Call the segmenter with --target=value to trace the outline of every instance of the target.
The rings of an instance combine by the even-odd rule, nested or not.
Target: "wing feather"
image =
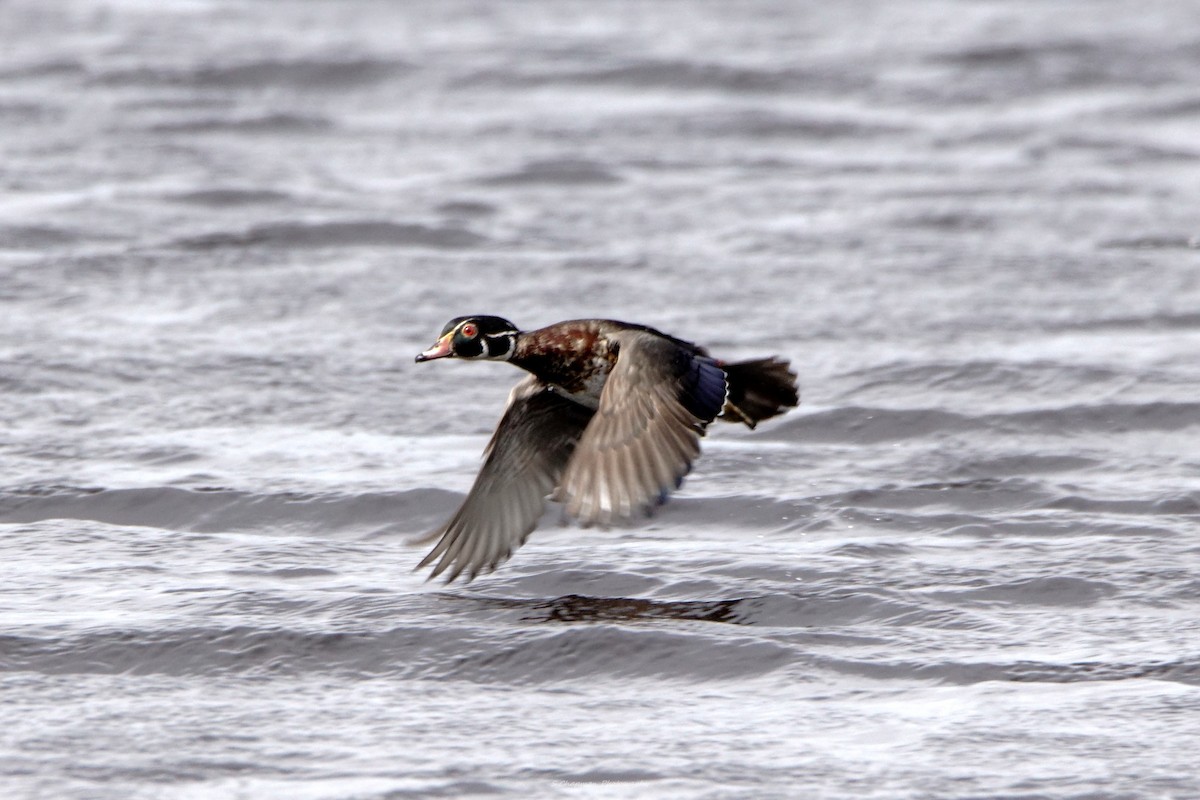
[[[553,491],[593,412],[589,409],[550,391],[547,386],[531,375],[513,389],[504,415],[484,452],[484,465],[462,505],[445,525],[421,539],[438,541],[416,568],[434,565],[429,578],[446,573],[448,583],[465,573],[470,581],[482,570],[492,570],[527,540],[542,514],[547,496]]]
[[[700,452],[699,441],[708,423],[720,412],[727,390],[725,374],[711,359],[674,341],[641,331],[626,331],[613,335],[619,347],[617,361],[603,389],[597,411],[587,427],[563,473],[557,497],[565,503],[567,513],[585,524],[606,524],[616,517],[626,518],[639,511],[650,509],[678,486]]]

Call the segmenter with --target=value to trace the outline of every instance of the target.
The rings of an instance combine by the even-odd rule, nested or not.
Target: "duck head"
[[[519,331],[511,322],[497,316],[468,316],[451,319],[443,328],[436,343],[430,348],[416,356],[416,363],[442,358],[485,359],[490,360],[507,360],[513,352]]]

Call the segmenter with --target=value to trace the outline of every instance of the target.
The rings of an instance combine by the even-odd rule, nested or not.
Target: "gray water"
[[[1188,798],[1200,796],[1200,24],[1194,2],[490,3],[8,0],[0,9],[0,786],[4,798],[405,798],[409,797],[782,798]],[[509,564],[467,586],[425,583],[406,540],[445,519],[467,490],[517,371],[503,364],[412,363],[450,316],[495,312],[529,328],[572,317],[609,317],[653,325],[733,358],[778,353],[793,360],[803,388],[803,407],[754,431],[715,425],[684,489],[652,521],[611,530],[564,528],[553,511]]]

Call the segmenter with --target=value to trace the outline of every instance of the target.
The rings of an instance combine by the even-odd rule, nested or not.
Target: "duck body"
[[[649,512],[679,486],[700,451],[699,440],[717,417],[753,426],[798,404],[797,382],[786,361],[770,358],[729,364],[712,358],[703,348],[646,326],[604,319],[572,320],[525,332],[500,317],[476,316],[451,319],[433,346],[416,357],[418,362],[444,358],[509,361],[530,374],[513,389],[505,412],[485,452],[484,466],[464,503],[447,524],[419,540],[438,542],[418,568],[435,563],[431,578],[448,570],[448,582],[465,572],[470,580],[481,570],[492,570],[528,537],[541,515],[548,496],[563,503],[566,514],[587,525]]]
[[[603,387],[616,362],[619,348],[611,335],[618,330],[620,323],[604,320],[580,320],[560,323],[530,332],[518,337],[515,350],[509,361],[535,376],[550,389],[594,410],[598,407]]]

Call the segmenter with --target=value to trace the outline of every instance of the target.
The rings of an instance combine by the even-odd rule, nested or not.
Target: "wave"
[[[1100,247],[1108,249],[1127,250],[1195,250],[1200,249],[1200,236],[1188,233],[1178,234],[1150,234],[1132,237],[1108,239],[1100,243]]]
[[[327,620],[330,600],[291,600],[291,614],[259,608],[259,613],[288,625],[201,625],[153,629],[111,627],[0,636],[0,671],[57,674],[261,675],[329,673],[492,684],[538,684],[596,678],[663,678],[696,682],[743,679],[783,671],[826,671],[883,680],[915,680],[957,685],[996,681],[1062,683],[1150,678],[1200,685],[1200,662],[1189,660],[1133,662],[1078,662],[861,659],[829,652],[887,648],[899,629],[983,631],[995,624],[978,612],[999,605],[1063,608],[1090,607],[1117,592],[1105,581],[1050,577],[910,597],[899,590],[842,588],[720,600],[673,601],[572,595],[550,598],[504,598],[445,593],[338,599],[339,610],[359,621],[349,630],[313,629],[311,620]],[[393,618],[425,620],[421,623],[363,628],[367,618],[384,623]],[[376,613],[368,617],[343,604],[371,603]],[[683,623],[664,628],[663,621]]]
[[[700,633],[672,632],[599,623],[587,626],[566,626],[553,630],[537,628],[506,632],[504,636],[466,626],[409,626],[380,631],[329,632],[232,626],[163,630],[109,629],[88,631],[71,636],[42,637],[21,635],[0,635],[0,671],[33,671],[51,674],[271,675],[325,672],[396,676],[409,679],[471,681],[493,684],[554,682],[603,675],[672,677],[699,681],[742,678],[768,673],[792,660],[791,648],[746,637],[713,637]]]
[[[1200,685],[1200,662],[1189,660],[1112,663],[1097,661],[1054,663],[1040,661],[924,662],[867,661],[816,656],[815,665],[835,672],[880,680],[920,680],[953,685],[969,685],[987,682],[1032,682],[1052,684],[1147,679],[1164,680],[1192,686]]]
[[[1076,330],[1186,330],[1200,328],[1200,312],[1166,313],[1166,312],[1143,316],[1129,316],[1100,318],[1063,325],[1063,329]]]
[[[984,476],[960,480],[868,487],[803,498],[782,498],[751,494],[674,498],[653,517],[631,523],[632,529],[673,537],[677,532],[719,528],[726,536],[748,531],[761,535],[789,536],[798,531],[838,530],[846,525],[892,532],[934,532],[952,535],[1054,535],[1084,527],[1097,534],[1162,533],[1184,519],[1200,518],[1200,492],[1178,492],[1142,497],[1091,497],[1036,478]],[[37,485],[0,490],[0,523],[25,524],[57,519],[89,520],[105,524],[207,533],[231,532],[352,534],[358,536],[412,536],[433,528],[461,502],[463,494],[436,488],[367,493],[257,493],[225,488],[184,488],[168,486],[112,489]],[[1121,522],[1122,517],[1163,517],[1163,528],[1149,531],[1142,522]],[[543,529],[562,516],[560,506],[551,503]],[[1086,516],[1063,518],[1064,510]],[[871,557],[889,556],[871,549]],[[546,585],[541,591],[553,592],[557,587]]]
[[[72,77],[80,76],[86,73],[86,69],[80,60],[72,58],[55,57],[44,61],[21,64],[6,65],[0,68],[0,80],[5,80],[67,76]]]
[[[483,185],[500,186],[538,185],[589,186],[608,185],[621,182],[621,178],[613,172],[599,163],[578,159],[556,159],[530,162],[518,170],[485,178],[480,181]]]
[[[307,57],[292,59],[268,59],[250,60],[239,64],[205,65],[178,68],[152,67],[113,70],[95,75],[93,80],[105,84],[128,85],[178,85],[222,89],[245,89],[280,87],[302,90],[311,89],[345,89],[376,83],[406,74],[413,69],[412,65],[401,61],[367,58],[340,59]]]
[[[866,76],[850,74],[845,70],[758,67],[685,59],[635,59],[615,66],[567,67],[560,69],[545,69],[537,72],[513,70],[478,72],[458,82],[469,85],[512,85],[521,86],[555,84],[582,85],[601,85],[643,89],[710,91],[737,93],[775,93],[805,90],[842,90],[866,84],[869,80]]]
[[[200,133],[228,131],[242,133],[286,134],[291,133],[325,132],[335,127],[333,121],[326,117],[317,115],[277,112],[264,114],[239,117],[209,116],[158,123],[148,126],[147,130],[166,133]]]
[[[30,523],[53,519],[89,520],[113,525],[151,527],[178,531],[211,532],[290,530],[335,532],[358,531],[416,533],[432,525],[434,520],[451,511],[455,501],[453,493],[438,489],[417,489],[395,493],[310,495],[297,493],[259,494],[223,488],[197,489],[162,487],[123,489],[87,489],[75,487],[41,486],[0,491],[0,523]]]
[[[73,244],[79,241],[85,236],[84,232],[44,225],[16,225],[0,227],[0,249],[27,250],[36,250]]]
[[[981,359],[964,361],[899,362],[843,373],[840,377],[857,380],[857,385],[846,395],[860,395],[866,391],[894,391],[896,387],[953,391],[959,390],[974,393],[982,389],[993,389],[1003,393],[1029,392],[1041,389],[1059,392],[1065,387],[1085,386],[1094,392],[1098,386],[1128,379],[1128,373],[1106,367],[1049,361],[1017,362]]]
[[[1163,48],[1154,59],[1146,59],[1142,49],[1119,38],[1111,38],[1101,41],[1059,40],[973,45],[927,56],[925,61],[934,66],[944,66],[954,72],[945,80],[925,83],[921,88],[923,99],[938,97],[953,100],[994,102],[998,99],[1092,87],[1098,85],[1129,87],[1158,86],[1175,75],[1180,79],[1194,71],[1194,55],[1188,46]]]
[[[679,118],[673,126],[675,135],[730,136],[764,139],[776,138],[826,140],[900,135],[908,131],[904,126],[886,124],[848,117],[821,116],[809,114],[789,114],[760,110],[724,113],[692,114]]]
[[[229,187],[216,187],[182,192],[170,196],[169,199],[179,202],[212,207],[222,207],[279,203],[292,200],[293,196],[284,192],[272,190]]]
[[[1014,412],[973,415],[931,408],[899,409],[852,406],[795,415],[762,432],[763,437],[819,443],[875,443],[933,436],[980,432],[1011,434],[1070,435],[1087,432],[1116,433],[1139,431],[1179,431],[1200,425],[1200,402],[1174,402],[1160,401],[1143,403],[1106,403]]]
[[[262,246],[278,248],[308,248],[374,246],[413,247],[443,249],[459,249],[475,247],[487,241],[486,237],[460,226],[433,226],[421,224],[366,220],[362,221],[347,221],[308,223],[286,222],[259,225],[240,232],[216,232],[177,240],[176,245],[187,249],[202,250],[230,247]]]

